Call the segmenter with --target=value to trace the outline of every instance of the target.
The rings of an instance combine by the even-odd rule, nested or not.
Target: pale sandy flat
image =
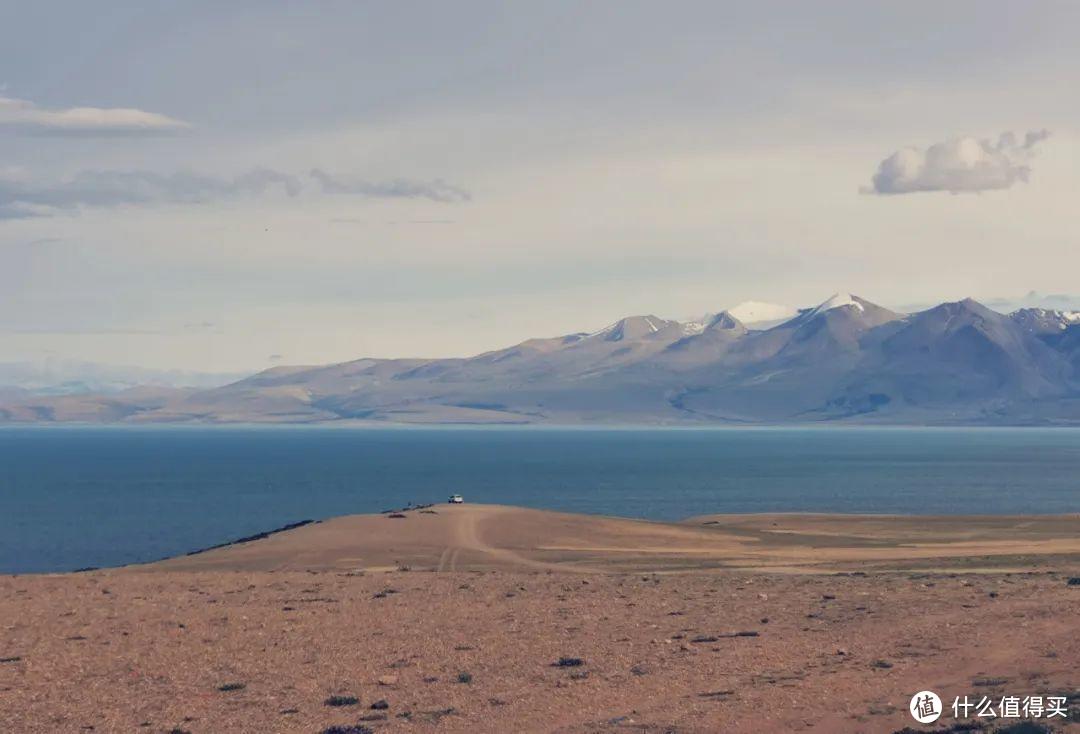
[[[1080,515],[1002,517],[998,516],[936,517],[783,514],[710,516],[669,523],[561,513],[505,506],[465,504],[440,506],[405,512],[398,519],[387,514],[344,516],[254,541],[142,567],[143,571],[230,569],[257,570],[370,570],[406,567],[416,570],[554,570],[566,572],[750,570],[828,572],[866,566],[898,570],[929,567],[976,567],[1029,568],[1040,559],[1080,554]]]

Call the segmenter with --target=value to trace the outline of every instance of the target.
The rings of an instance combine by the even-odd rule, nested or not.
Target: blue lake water
[[[1080,512],[1080,429],[921,429],[899,428],[619,429],[478,428],[470,429],[212,428],[0,428],[0,572],[58,571],[152,560],[193,550],[303,519],[381,510],[413,503],[442,502],[450,493],[462,493],[465,500],[657,519],[678,519],[702,513],[788,511],[927,514]]]

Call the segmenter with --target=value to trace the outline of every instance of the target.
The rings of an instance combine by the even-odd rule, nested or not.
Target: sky
[[[845,291],[888,305],[1080,292],[1080,94],[1080,4],[1069,2],[589,2],[501,3],[43,2],[0,8],[0,361],[58,359],[219,372],[375,357],[465,356],[535,337],[594,330],[632,313],[684,319],[753,299],[804,307]]]

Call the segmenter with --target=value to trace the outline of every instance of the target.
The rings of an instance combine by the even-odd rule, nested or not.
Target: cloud
[[[373,182],[361,180],[343,180],[317,168],[311,170],[310,174],[319,184],[324,194],[347,194],[386,198],[421,198],[441,202],[459,202],[472,200],[469,192],[438,179],[427,182],[421,182],[398,179],[380,182]]]
[[[301,192],[300,180],[290,175],[264,168],[257,168],[231,179],[181,172],[166,175],[140,170],[85,170],[68,179],[39,183],[20,178],[0,178],[0,219],[11,219],[48,216],[85,207],[112,207],[125,205],[174,204],[200,203],[243,195],[259,195],[279,186],[291,197]]]
[[[81,107],[53,110],[44,109],[29,101],[4,96],[0,96],[0,128],[11,128],[19,131],[37,134],[85,136],[113,136],[174,134],[190,128],[189,123],[160,114],[131,108],[109,108]]]
[[[406,220],[387,220],[381,223],[391,225],[452,225],[457,223],[457,220],[449,219],[410,219]],[[368,225],[373,224],[372,220],[362,218],[348,217],[337,217],[327,220],[331,223],[340,224],[355,224]]]
[[[184,172],[163,174],[142,170],[84,170],[67,179],[41,182],[29,179],[20,171],[0,171],[0,220],[55,216],[61,213],[74,213],[81,209],[169,204],[196,204],[245,196],[261,196],[279,188],[292,198],[306,191],[302,178],[267,168],[256,168],[232,178]],[[371,183],[352,180],[344,182],[316,169],[310,173],[319,186],[315,193],[378,198],[423,198],[441,202],[467,201],[471,198],[468,192],[438,180],[431,182],[413,182],[401,178],[382,183]]]
[[[0,333],[27,335],[160,335],[166,333],[160,330],[140,329],[77,327],[64,328],[60,327],[14,327],[8,328],[0,324]]]
[[[1008,188],[1018,181],[1027,181],[1030,174],[1029,163],[1034,155],[1034,146],[1051,135],[1047,130],[1029,131],[1020,142],[1012,132],[1002,133],[997,141],[967,137],[953,139],[935,144],[924,150],[912,147],[900,149],[882,161],[872,179],[872,186],[861,189],[865,193],[887,195],[930,191],[975,192]]]

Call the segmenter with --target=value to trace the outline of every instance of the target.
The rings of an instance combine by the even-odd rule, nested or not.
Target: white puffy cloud
[[[152,135],[171,134],[182,131],[190,127],[188,123],[165,115],[132,108],[110,108],[80,107],[52,110],[42,108],[32,102],[0,95],[0,128],[9,128],[31,133],[59,135]]]
[[[933,191],[975,192],[1010,188],[1015,182],[1028,180],[1035,145],[1049,136],[1049,130],[1028,131],[1021,142],[1012,132],[1003,132],[996,141],[967,137],[957,138],[934,144],[925,149],[910,147],[898,150],[881,162],[869,188],[864,188],[863,192],[883,195]]]

